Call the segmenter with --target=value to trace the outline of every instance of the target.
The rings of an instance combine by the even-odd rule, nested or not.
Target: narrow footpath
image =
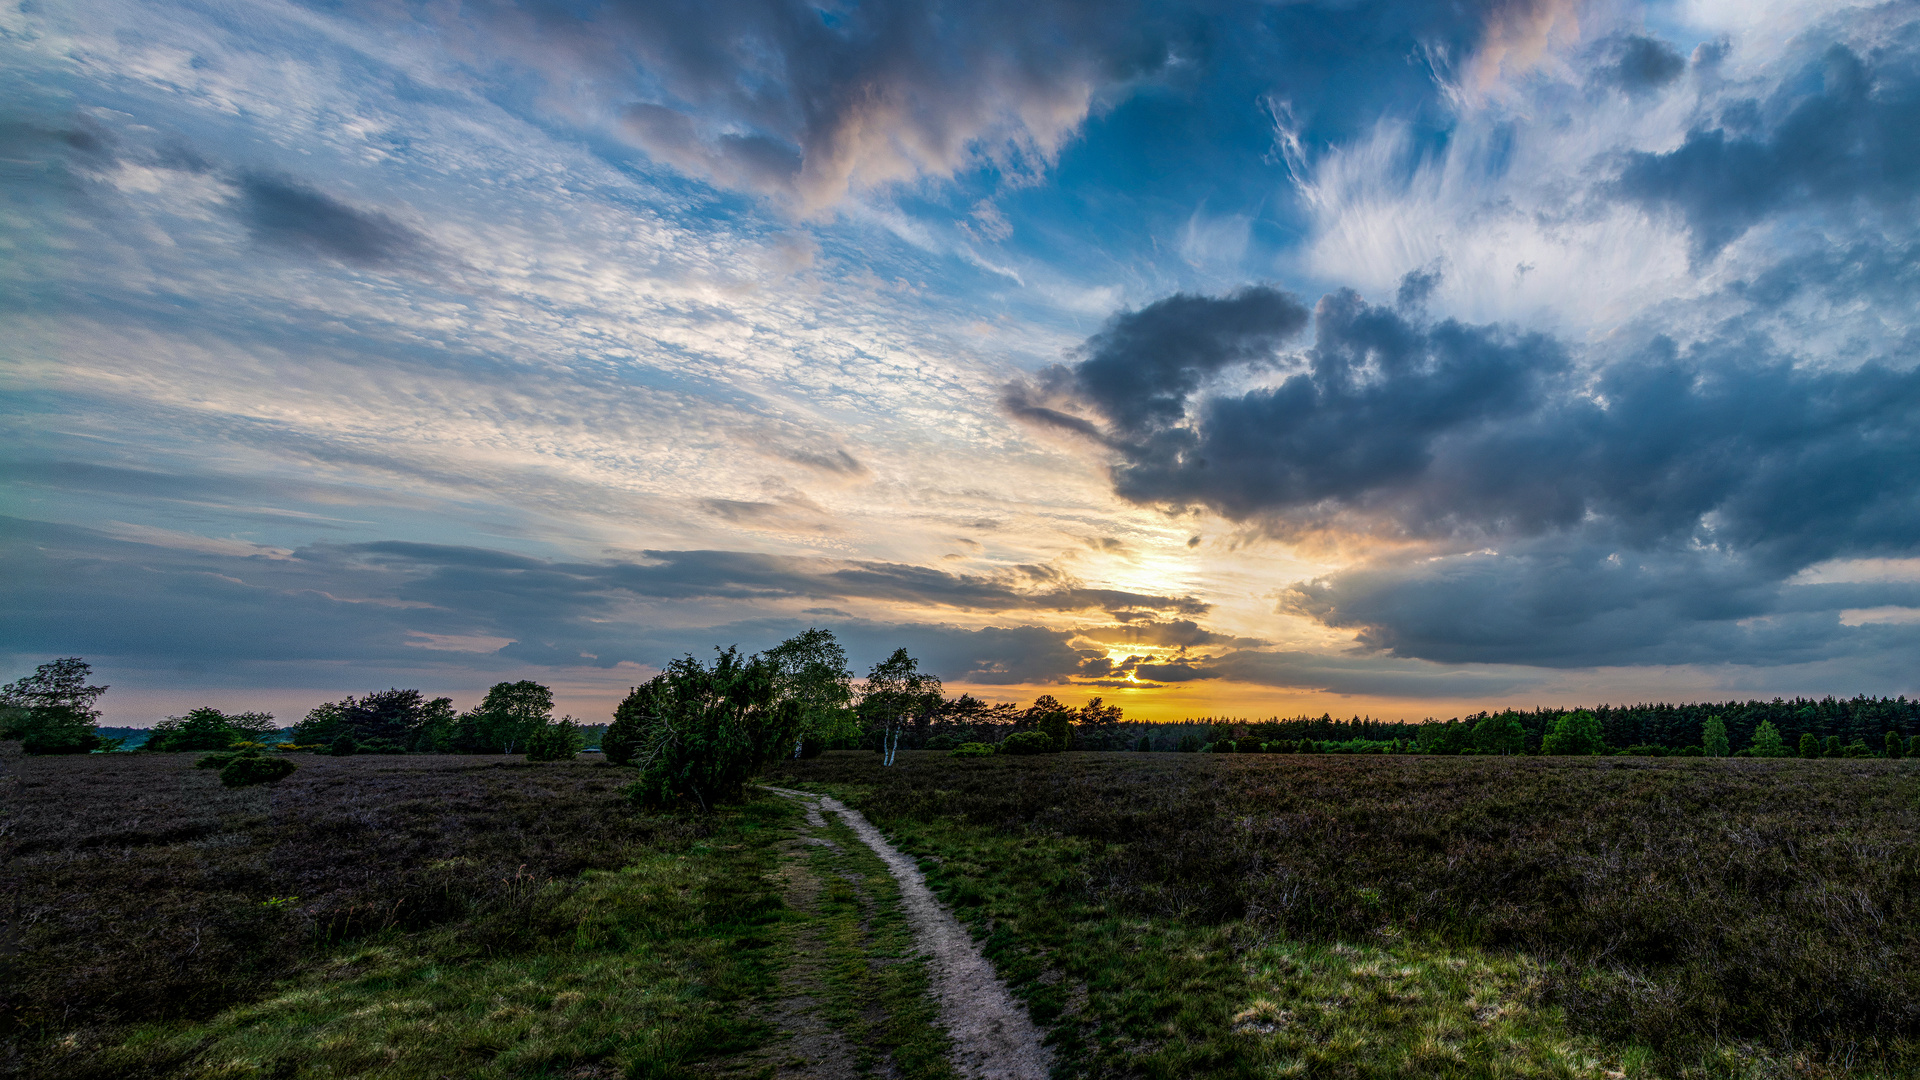
[[[854,871],[840,868],[841,887],[865,912],[856,932],[871,937],[880,910],[875,901],[896,900],[910,931],[910,957],[897,957],[924,965],[926,994],[937,1010],[937,1022],[949,1041],[944,1056],[953,1073],[968,1080],[1046,1080],[1051,1060],[1041,1032],[999,978],[969,933],[933,896],[914,860],[897,850],[863,815],[831,797],[769,786],[765,790],[803,803],[806,821],[793,846],[839,856],[825,864],[833,868],[849,855],[830,833],[853,837],[876,856],[892,879],[894,896],[882,897]],[[848,1016],[848,1008],[822,1007],[817,967],[836,964],[832,928],[824,931],[803,929],[793,940],[794,959],[782,984],[782,1001],[769,1020],[788,1035],[785,1068],[775,1068],[778,1076],[813,1079],[841,1075],[849,1067],[883,1076],[925,1070],[904,1068],[910,1061],[872,1061],[859,1049],[866,1041],[845,1038],[844,1022],[876,1029],[889,1018],[873,1016]],[[817,874],[796,862],[784,873],[789,905],[818,910],[821,887]],[[836,815],[841,828],[832,828],[825,815]],[[894,1025],[909,1018],[895,1015],[890,1018]],[[831,1025],[837,1011],[844,1026]],[[867,959],[868,968],[887,961]],[[908,985],[895,980],[896,992]]]

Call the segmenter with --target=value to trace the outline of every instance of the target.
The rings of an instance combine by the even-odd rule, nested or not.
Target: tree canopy
[[[34,754],[86,753],[111,745],[97,732],[97,700],[110,687],[89,685],[91,666],[78,656],[53,660],[39,665],[32,674],[0,688],[0,738],[21,739],[23,752]]]
[[[622,702],[602,744],[610,760],[637,765],[641,773],[632,790],[641,802],[658,804],[689,798],[704,810],[741,798],[747,781],[767,763],[789,749],[802,724],[800,704],[795,699],[781,696],[779,666],[761,655],[743,657],[732,647],[719,651],[711,667],[690,656],[671,662],[663,673],[632,691]]]

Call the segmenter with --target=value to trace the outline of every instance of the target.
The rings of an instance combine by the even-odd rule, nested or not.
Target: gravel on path
[[[1046,1080],[1052,1057],[1024,1006],[1011,995],[968,932],[934,897],[914,860],[897,850],[862,814],[831,797],[763,785],[768,791],[806,803],[810,822],[822,810],[836,814],[884,862],[899,885],[901,899],[918,946],[929,955],[931,990],[955,1049],[954,1067],[968,1080]]]

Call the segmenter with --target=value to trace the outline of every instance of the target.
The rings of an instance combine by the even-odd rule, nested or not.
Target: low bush
[[[1021,731],[1009,735],[1000,745],[1002,753],[1017,756],[1027,756],[1058,752],[1058,747],[1054,738],[1046,733],[1039,731]]]
[[[220,783],[229,788],[242,787],[275,782],[283,779],[295,772],[298,767],[295,763],[283,757],[268,757],[258,752],[236,754],[219,769]]]
[[[982,757],[991,757],[994,753],[993,747],[987,744],[975,742],[961,744],[948,752],[950,757],[959,758]]]

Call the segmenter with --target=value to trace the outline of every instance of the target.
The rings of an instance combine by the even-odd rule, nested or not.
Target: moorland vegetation
[[[1024,708],[954,696],[899,649],[856,682],[832,633],[814,629],[762,654],[679,659],[627,696],[607,726],[554,718],[551,691],[532,680],[496,684],[473,710],[399,688],[322,704],[285,730],[265,713],[196,709],[155,726],[137,753],[113,753],[84,660],[58,659],[0,690],[8,816],[0,838],[10,951],[0,954],[5,1070],[33,1076],[200,1075],[219,1050],[287,1074],[516,1075],[578,1067],[654,1076],[766,1044],[765,1003],[791,959],[773,867],[791,810],[755,800],[755,776],[837,795],[868,813],[922,864],[1055,1040],[1067,1074],[1575,1075],[1591,1070],[1674,1076],[1906,1075],[1920,1066],[1920,808],[1913,796],[1920,718],[1906,698],[1492,712],[1416,724],[1317,717],[1139,723],[1098,698],[1074,708],[1046,695]],[[885,918],[880,870],[858,902],[826,898],[856,938]],[[919,1031],[911,970],[890,978],[888,1031]],[[854,949],[846,970],[879,961]]]

